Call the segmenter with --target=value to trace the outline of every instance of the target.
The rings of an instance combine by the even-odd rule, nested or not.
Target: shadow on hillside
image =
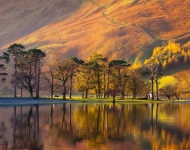
[[[155,47],[162,46],[162,45],[164,41],[159,39],[157,40],[156,40],[150,43],[145,44],[141,49],[142,52],[143,50],[143,57],[142,55],[141,60],[144,60],[151,57],[152,55],[153,50]]]
[[[60,20],[67,17],[74,12],[78,10],[83,3],[87,1],[88,0],[57,0],[51,1],[53,0],[40,1],[40,4],[37,0],[29,1],[17,1],[17,5],[13,2],[8,3],[6,0],[2,0],[0,3],[5,4],[1,12],[0,21],[1,22],[0,29],[2,32],[0,33],[0,37],[4,38],[0,41],[0,45],[4,45],[10,43],[31,33],[47,25]],[[20,8],[24,8],[25,9],[20,9]],[[8,26],[6,25],[9,24]]]

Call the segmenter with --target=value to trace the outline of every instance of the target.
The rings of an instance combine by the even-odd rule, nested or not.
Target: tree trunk
[[[53,98],[54,93],[52,89],[51,90],[51,98]],[[52,88],[52,87],[51,86],[51,88]]]
[[[82,92],[82,98],[84,98],[84,92]]]
[[[115,103],[115,88],[113,91],[112,97],[113,95],[113,103]]]
[[[34,68],[35,72],[35,88],[36,94],[35,98],[37,98],[37,90],[38,88],[37,83],[38,79],[37,66],[37,60],[35,60],[35,64]]]
[[[52,76],[51,81],[51,98],[53,98],[54,92],[54,79],[52,75],[51,78]]]
[[[17,60],[15,60],[14,71],[14,98],[18,97],[17,96]]]
[[[104,70],[104,79],[103,84],[104,82],[103,89],[103,97],[106,98],[106,75]]]
[[[39,63],[39,65],[40,65],[40,62],[37,62],[35,62],[35,86],[36,94],[35,98],[39,98],[39,89],[40,75],[40,66],[39,66],[37,66],[38,64]]]
[[[67,99],[66,98],[66,95],[64,91],[62,94],[63,94],[63,100]]]
[[[40,80],[41,70],[39,65],[38,75],[36,76],[38,76],[37,81],[37,85],[36,98],[39,98],[39,94],[40,86]]]
[[[33,91],[28,91],[30,92],[30,96],[33,97]]]
[[[85,94],[85,98],[88,98],[88,89],[86,89]]]
[[[153,77],[151,77],[151,81],[152,91],[152,100],[154,100],[154,81]]]
[[[122,101],[123,100],[125,95],[124,88],[125,87],[122,87],[121,96]]]
[[[62,92],[63,96],[63,100],[66,100],[66,87],[64,85],[63,94]]]
[[[98,98],[102,97],[101,96],[101,90],[100,77],[98,77]]]
[[[158,80],[157,78],[155,84],[156,82],[156,97],[158,101],[159,99],[159,87]]]
[[[73,77],[71,75],[70,80],[70,89],[69,93],[70,91],[69,96],[71,100],[72,97],[72,87],[73,81]]]
[[[21,66],[21,82],[20,80],[21,88],[21,93],[20,94],[22,99],[23,93],[23,66]]]
[[[107,88],[108,94],[108,98],[110,98],[110,77],[108,72],[108,77],[107,81],[108,79]]]

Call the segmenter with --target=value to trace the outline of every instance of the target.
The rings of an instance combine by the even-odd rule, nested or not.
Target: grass
[[[123,99],[118,98],[117,97],[115,101],[116,103],[137,104],[141,104],[156,103],[175,103],[184,102],[188,102],[188,100],[166,100],[168,99],[155,100],[147,99],[149,100],[141,99],[132,99],[132,98],[121,100]],[[66,101],[71,102],[75,102],[90,103],[113,103],[113,99],[111,98],[82,98],[78,96],[74,96],[74,97],[70,99],[71,98],[67,98]],[[62,100],[62,97],[58,97],[60,98],[53,98],[56,100]]]
[[[61,97],[57,98],[48,98],[42,97],[38,99],[30,98],[24,97],[26,98],[21,98],[5,97],[1,97],[0,100],[0,107],[11,106],[16,106],[25,105],[23,106],[32,105],[43,105],[62,104],[67,104],[65,103],[74,104],[111,104],[148,104],[153,103],[151,104],[157,103],[155,104],[170,103],[181,103],[190,102],[187,100],[179,100],[181,101],[175,100],[155,100],[151,100],[133,99],[126,99],[122,100],[120,99],[116,99],[115,103],[112,102],[114,101],[110,98],[98,98],[100,99],[94,98],[89,98],[83,99],[80,97],[74,97],[71,99],[67,98],[69,99],[63,100]]]

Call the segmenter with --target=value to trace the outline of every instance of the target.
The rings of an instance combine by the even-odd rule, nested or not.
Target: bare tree
[[[156,84],[157,101],[159,98],[158,91],[159,87],[158,89],[159,82],[158,82],[161,76],[161,74],[158,67],[158,66],[157,62],[156,64],[153,60],[151,61],[150,62],[146,64],[145,69],[145,71],[143,72],[144,76],[145,74],[149,75],[151,82],[151,88],[152,100],[154,100],[154,80]]]
[[[60,83],[60,88],[63,95],[63,96],[64,101],[66,99],[66,95],[68,91],[68,86],[67,88],[68,84],[69,77],[70,71],[69,64],[68,60],[60,60],[56,66],[56,72],[55,79],[59,81]]]
[[[42,73],[42,77],[41,75],[42,80],[42,84],[41,86],[42,90],[43,90],[47,91],[51,93],[51,98],[53,98],[53,96],[58,89],[59,87],[58,83],[56,79],[56,71],[55,66],[50,65],[46,71]]]

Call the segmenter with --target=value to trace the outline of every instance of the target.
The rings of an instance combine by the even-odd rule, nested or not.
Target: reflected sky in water
[[[45,105],[23,106],[0,107],[0,149],[4,150],[8,149],[17,150],[59,150],[63,149],[74,150],[92,150],[96,149],[101,150],[124,150],[128,149],[133,150],[160,150],[164,149],[173,150],[180,150],[190,149],[190,104],[137,104],[139,105],[131,104],[60,104],[58,105]]]

